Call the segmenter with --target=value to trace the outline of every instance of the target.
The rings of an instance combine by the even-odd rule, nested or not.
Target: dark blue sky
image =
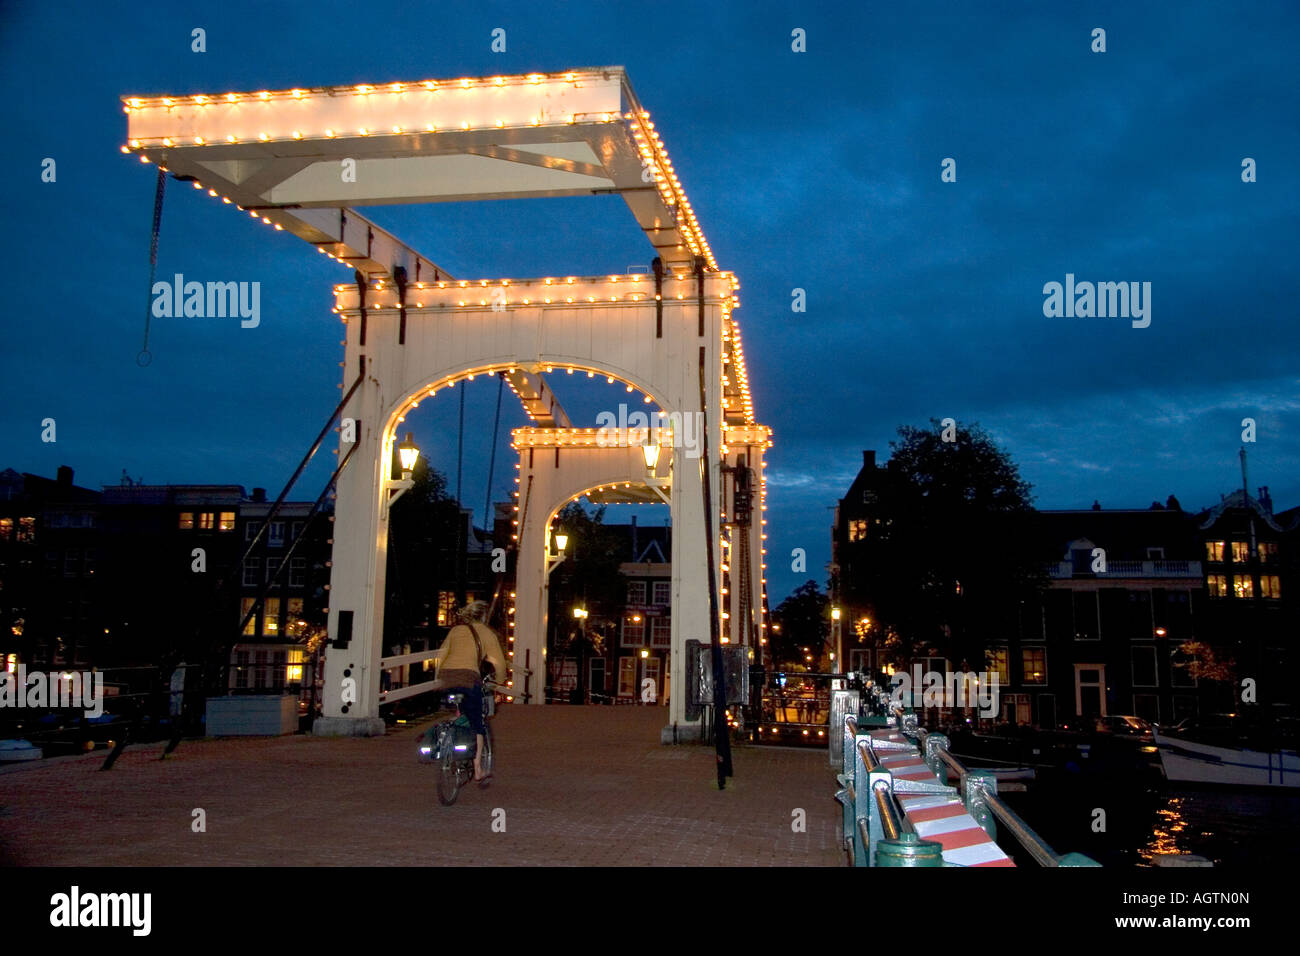
[[[263,324],[253,331],[221,319],[156,319],[151,368],[135,366],[143,326],[154,171],[119,153],[126,126],[118,96],[252,90],[623,65],[655,121],[721,265],[741,275],[742,325],[758,417],[776,431],[769,472],[769,577],[773,605],[805,577],[825,578],[831,510],[871,447],[884,458],[897,426],[948,416],[982,423],[1018,460],[1042,507],[1143,507],[1174,492],[1189,509],[1209,505],[1239,484],[1240,419],[1258,420],[1250,484],[1269,484],[1278,509],[1300,505],[1300,379],[1297,281],[1300,12],[1294,3],[1056,3],[803,6],[765,3],[298,4],[228,3],[198,6],[7,3],[0,7],[0,61],[8,147],[0,155],[3,260],[10,278],[2,335],[0,466],[50,475],[60,463],[74,466],[79,484],[116,483],[123,469],[150,482],[229,482],[278,490],[338,397],[340,336],[329,287],[349,274],[288,234],[275,234],[199,193],[171,182],[163,224],[158,275],[261,282]],[[432,259],[464,278],[612,272],[651,256],[622,200],[601,198],[368,209]],[[1044,318],[1042,286],[1069,273],[1083,280],[1152,282],[1152,325],[1139,330],[1123,319]],[[496,382],[478,379],[468,390],[464,501],[482,515]],[[455,398],[439,398],[407,421],[437,468],[455,475]],[[582,425],[621,399],[560,376],[555,388]],[[507,429],[524,422],[508,393],[492,497],[512,489]],[[323,453],[299,490],[314,498],[333,459]],[[793,547],[808,549],[809,574],[789,572]],[[489,51],[492,28],[507,29],[507,53]],[[191,28],[207,30],[207,53],[190,52]],[[57,444],[39,441],[44,417],[57,419]],[[1092,28],[1106,28],[1107,53],[1090,52]],[[1258,183],[1241,182],[1242,158],[1257,160]],[[957,183],[939,181],[944,157],[957,160]],[[794,287],[807,290],[807,313],[790,312]],[[793,28],[807,30],[807,53],[790,51]],[[43,158],[57,160],[57,182],[40,182]]]

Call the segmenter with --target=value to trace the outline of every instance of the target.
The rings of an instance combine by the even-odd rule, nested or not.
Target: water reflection
[[[1180,838],[1188,829],[1188,824],[1183,815],[1184,798],[1173,796],[1168,798],[1167,805],[1157,810],[1151,838],[1145,846],[1138,849],[1138,856],[1149,865],[1154,865],[1155,857],[1164,854],[1179,854],[1188,852]]]
[[[1193,790],[1137,786],[1113,779],[1107,782],[1078,775],[1068,780],[1046,782],[1029,793],[1007,793],[1005,799],[1058,853],[1081,852],[1107,867],[1153,867],[1160,854],[1197,854],[1211,861],[1217,867],[1232,869],[1290,866],[1300,853],[1300,793]],[[1097,830],[1099,809],[1104,811],[1102,830]]]

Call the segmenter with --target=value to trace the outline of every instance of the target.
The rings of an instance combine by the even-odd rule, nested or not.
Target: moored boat
[[[1154,737],[1166,779],[1171,782],[1251,787],[1300,788],[1300,757],[1297,753],[1294,721],[1285,719],[1267,722],[1249,719],[1240,714],[1221,714],[1202,719],[1186,721],[1174,728],[1155,728]]]

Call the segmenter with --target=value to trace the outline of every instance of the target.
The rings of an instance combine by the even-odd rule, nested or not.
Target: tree
[[[456,589],[458,564],[465,561],[461,511],[456,500],[448,494],[445,476],[428,465],[422,455],[417,461],[412,476],[413,486],[391,507],[387,556],[385,630],[385,645],[391,647],[405,642],[411,634],[436,624],[440,591]]]
[[[773,626],[770,630],[769,645],[776,666],[795,664],[806,666],[808,653],[819,660],[827,646],[830,633],[829,599],[812,579],[794,590],[772,613]]]
[[[565,551],[566,559],[551,576],[549,614],[555,638],[549,652],[553,666],[558,668],[566,657],[577,656],[577,699],[585,700],[585,662],[588,655],[604,653],[605,639],[616,634],[627,594],[627,579],[620,569],[624,556],[622,539],[602,522],[606,509],[602,506],[590,514],[578,502],[570,502],[556,516],[552,527],[568,535]],[[574,607],[584,608],[588,616],[581,620],[573,618]]]
[[[977,424],[948,426],[933,418],[929,429],[900,426],[886,470],[879,531],[846,546],[853,551],[854,576],[840,581],[840,596],[847,605],[866,609],[879,633],[888,636],[900,666],[911,657],[934,653],[970,670],[984,667],[986,647],[1014,628],[1020,603],[1036,596],[1047,583],[1033,546],[1031,487],[1021,479],[1016,465]]]

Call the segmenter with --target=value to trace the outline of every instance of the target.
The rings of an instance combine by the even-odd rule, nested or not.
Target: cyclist
[[[471,601],[457,612],[458,624],[451,629],[437,653],[438,667],[437,682],[445,692],[463,694],[458,710],[468,719],[476,734],[476,749],[474,759],[474,780],[479,781],[487,778],[482,769],[481,758],[484,749],[486,730],[483,713],[482,665],[485,661],[492,667],[496,681],[505,682],[507,664],[497,636],[483,621],[487,608],[484,601]]]

